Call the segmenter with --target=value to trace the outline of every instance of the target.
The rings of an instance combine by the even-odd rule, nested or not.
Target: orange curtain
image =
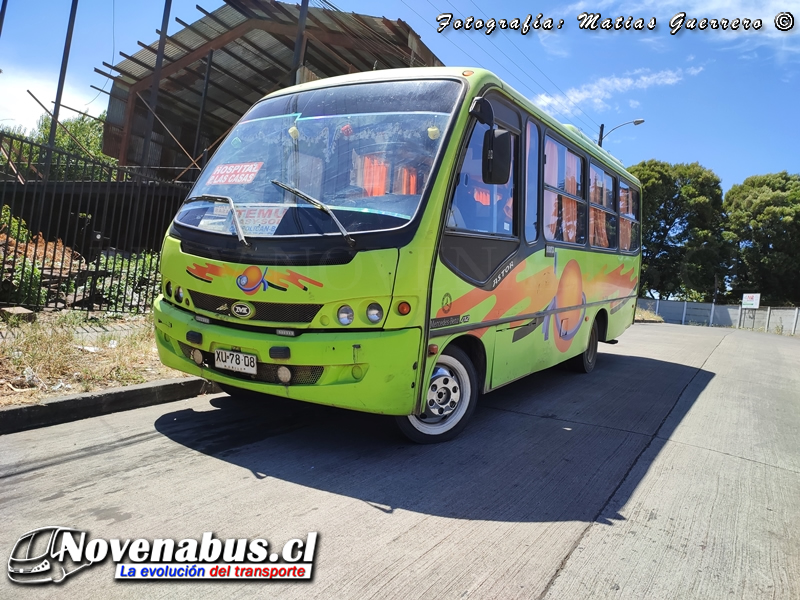
[[[480,204],[487,207],[490,205],[491,199],[489,190],[482,188],[475,188],[473,195],[474,200]]]
[[[579,163],[578,157],[570,152],[566,152],[565,190],[568,193],[574,195],[578,195],[578,179],[580,175],[578,171]]]
[[[386,194],[387,167],[384,161],[375,155],[366,155],[364,158],[363,183],[363,187],[367,196],[382,196]]]
[[[620,186],[619,203],[619,210],[620,214],[630,214],[631,209],[630,204],[630,190],[626,187]]]
[[[631,243],[631,222],[623,217],[620,221],[620,249],[625,250],[629,250]]]
[[[416,169],[408,166],[401,166],[395,169],[394,179],[392,188],[392,192],[396,194],[409,195],[418,193],[417,188],[417,174]]]
[[[591,207],[590,212],[590,244],[599,247],[608,248],[609,244],[606,226],[606,222],[608,215],[604,212]]]
[[[558,171],[559,167],[558,162],[558,146],[554,141],[548,138],[545,144],[545,183],[553,187],[558,187]]]
[[[601,173],[594,167],[590,165],[590,201],[596,204],[602,204],[603,200],[602,196],[603,192],[602,186]]]
[[[577,202],[570,198],[562,197],[562,223],[563,237],[564,241],[573,242],[577,240],[578,211]],[[565,191],[576,196],[578,192],[578,157],[570,152],[566,152],[565,187]]]
[[[551,191],[545,189],[544,194],[543,216],[544,224],[544,233],[546,238],[550,240],[555,240],[558,224],[558,195]]]
[[[560,196],[562,204],[562,223],[563,241],[574,242],[577,240],[578,212],[577,201],[571,198]]]

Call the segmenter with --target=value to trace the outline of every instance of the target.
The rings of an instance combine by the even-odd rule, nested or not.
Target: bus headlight
[[[184,298],[184,293],[182,287],[178,286],[175,290],[174,296],[175,300],[179,303],[183,303],[182,302]]]
[[[171,298],[173,289],[172,288],[172,283],[168,280],[165,284],[164,290],[165,294],[166,297]]]
[[[353,322],[354,318],[354,312],[352,308],[348,305],[344,305],[339,308],[338,313],[338,319],[341,325],[345,326],[349,325]]]
[[[380,304],[376,303],[371,303],[368,307],[366,312],[368,320],[372,323],[375,324],[379,323],[383,317],[383,310]]]

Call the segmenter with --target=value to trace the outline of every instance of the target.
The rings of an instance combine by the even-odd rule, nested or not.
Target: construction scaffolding
[[[304,81],[362,71],[417,66],[442,66],[442,62],[423,44],[419,36],[403,21],[344,12],[323,0],[316,6],[286,4],[272,0],[226,0],[226,4],[211,13],[198,5],[203,17],[191,24],[178,18],[174,19],[184,29],[164,38],[163,53],[159,62],[159,40],[150,44],[139,42],[140,50],[132,55],[120,52],[124,60],[115,65],[102,64],[117,75],[94,69],[113,79],[104,129],[103,152],[118,158],[120,164],[142,169],[152,176],[175,179],[193,179],[202,163],[204,150],[213,148],[252,104],[270,92]],[[155,72],[159,72],[157,103],[154,107],[150,94]]]

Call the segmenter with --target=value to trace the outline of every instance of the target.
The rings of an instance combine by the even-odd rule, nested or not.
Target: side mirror
[[[485,132],[484,138],[482,164],[482,176],[484,183],[503,185],[508,182],[510,174],[512,153],[510,132],[500,129],[491,129]]]
[[[477,119],[481,123],[492,127],[494,123],[494,118],[492,106],[488,100],[482,97],[477,97],[473,99],[469,112],[469,114]]]

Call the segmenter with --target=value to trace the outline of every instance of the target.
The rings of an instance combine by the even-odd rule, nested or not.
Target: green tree
[[[696,296],[710,302],[714,295],[716,285],[723,287],[730,255],[730,246],[723,232],[724,217],[720,177],[698,163],[684,164],[673,164],[650,159],[630,167],[630,171],[642,181],[643,211],[643,265],[641,293],[662,298]]]
[[[87,151],[96,158],[108,163],[114,159],[103,154],[102,150],[103,122],[81,115],[75,118],[59,119],[64,127],[58,127],[56,132],[55,147],[61,150],[74,154],[85,156]],[[51,117],[45,114],[40,117],[36,127],[31,132],[29,136],[34,141],[40,144],[46,145],[49,139]],[[101,120],[105,120],[105,112],[100,115]],[[73,136],[68,135],[64,128]]]
[[[749,177],[740,185],[734,185],[725,195],[725,208],[728,214],[727,228],[737,246],[738,251],[734,263],[731,294],[737,297],[742,293],[757,292],[762,293],[762,303],[776,305],[785,304],[800,305],[800,174],[791,175],[784,171],[779,173]]]

